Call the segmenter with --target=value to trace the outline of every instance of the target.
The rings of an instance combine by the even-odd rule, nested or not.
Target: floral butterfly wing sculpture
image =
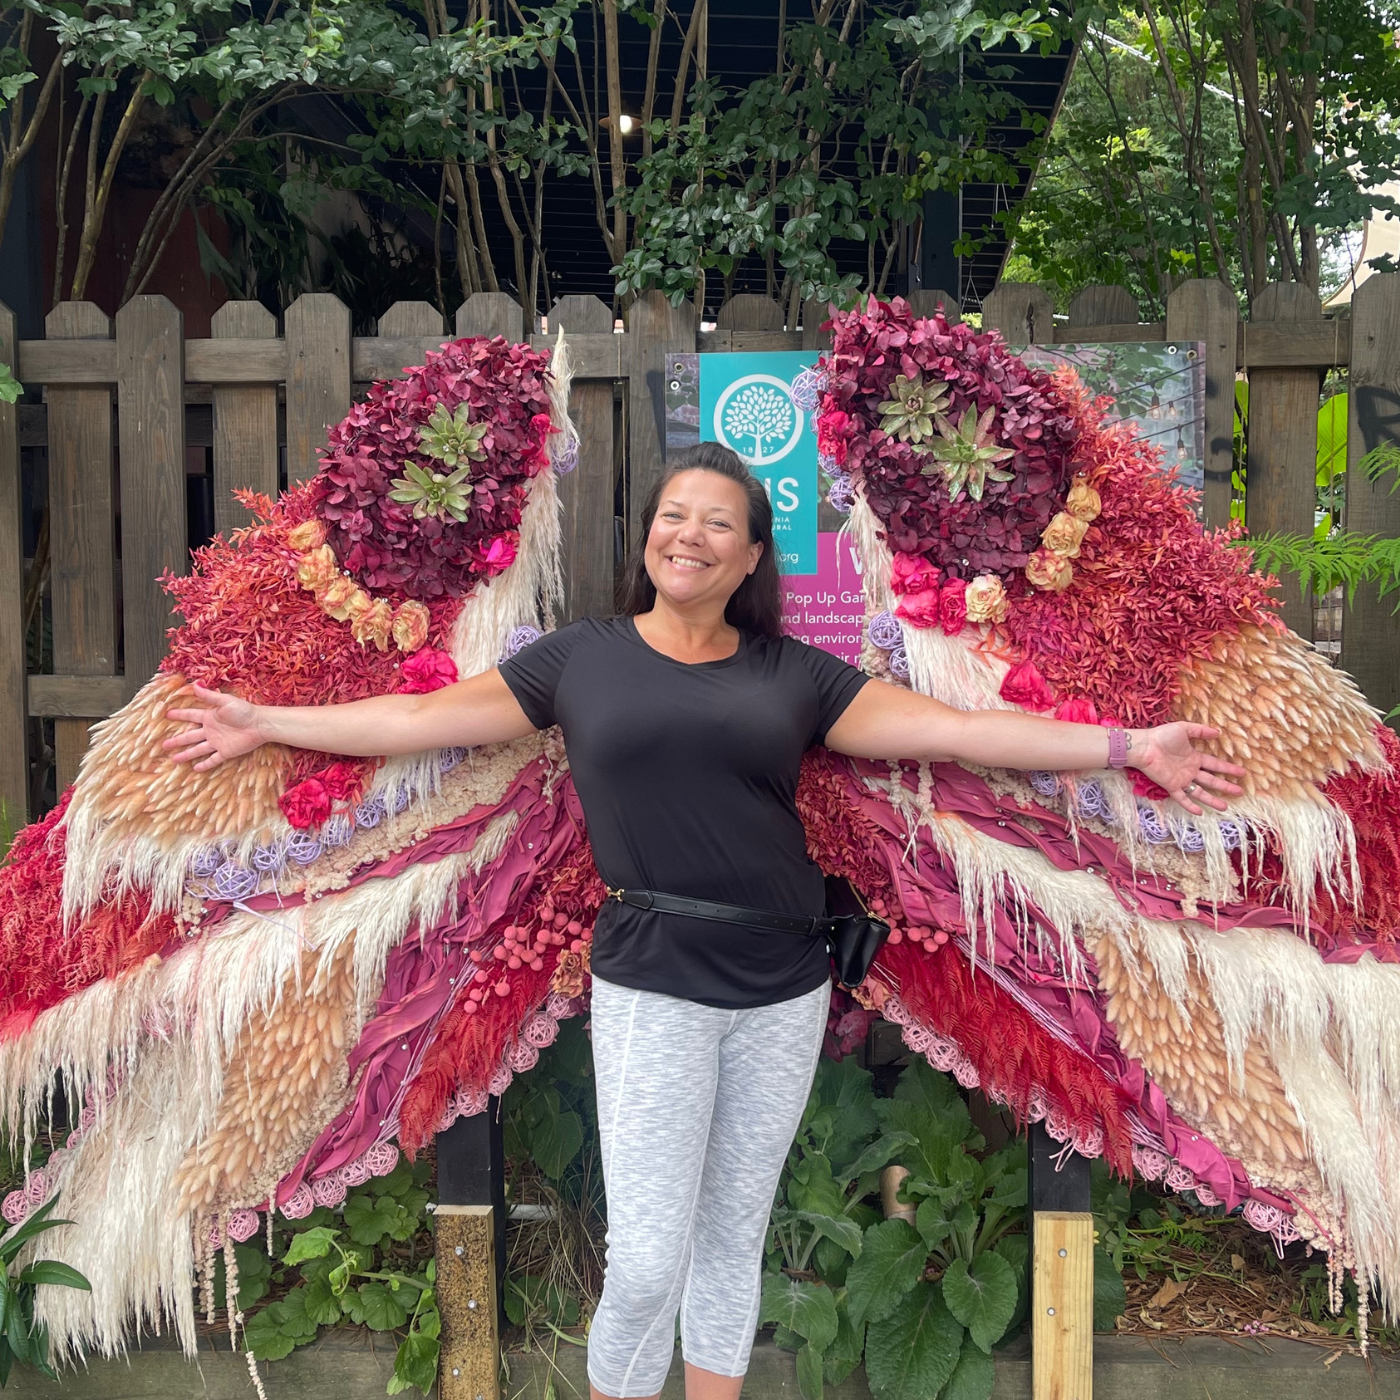
[[[165,709],[193,679],[275,704],[431,689],[486,668],[536,635],[559,588],[559,524],[553,474],[575,460],[565,363],[501,341],[465,340],[372,395],[332,432],[321,473],[275,502],[249,500],[259,519],[168,583],[184,616],[161,674],[97,732],[78,781],[49,818],[22,833],[0,879],[0,1099],[15,1132],[38,1124],[56,1076],[79,1116],[66,1144],[3,1205],[17,1221],[59,1189],[76,1224],[46,1236],[46,1249],[95,1281],[92,1295],[49,1289],[39,1303],[59,1356],[120,1350],[140,1326],[170,1326],[193,1348],[196,1291],[219,1245],[250,1236],[269,1208],[295,1219],[336,1202],[528,1069],[587,994],[589,931],[603,895],[557,734],[472,752],[438,751],[375,763],[268,747],[198,776],[164,757]],[[837,320],[817,418],[866,568],[869,671],[963,706],[1004,706],[1139,726],[1173,715],[1221,725],[1221,749],[1250,768],[1248,790],[1227,818],[1197,819],[1119,774],[1028,774],[808,756],[798,797],[816,860],[851,879],[896,928],[856,999],[834,999],[832,1039],[849,1045],[878,1013],[902,1025],[908,1046],[1084,1153],[1235,1207],[1283,1240],[1302,1234],[1384,1288],[1396,1278],[1395,1189],[1383,1170],[1397,1121],[1384,1020],[1397,908],[1394,742],[1344,677],[1280,627],[1245,554],[1208,535],[1128,430],[1107,426],[1075,382],[1033,373],[991,337],[877,303]]]

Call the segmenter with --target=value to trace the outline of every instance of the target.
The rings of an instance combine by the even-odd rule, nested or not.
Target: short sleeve
[[[499,665],[500,674],[532,724],[538,729],[550,728],[558,722],[556,710],[558,688],[570,655],[579,640],[582,623],[576,622],[562,629],[548,633]]]
[[[817,725],[810,740],[810,744],[825,744],[828,732],[870,678],[858,669],[833,654],[793,639],[785,639],[799,649],[802,661],[816,687],[818,706]]]

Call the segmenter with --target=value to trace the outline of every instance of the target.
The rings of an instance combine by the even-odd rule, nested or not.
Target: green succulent
[[[391,500],[412,506],[414,518],[421,519],[430,515],[440,519],[448,515],[459,522],[466,521],[470,497],[474,488],[467,480],[471,466],[463,466],[450,474],[432,472],[410,461],[405,467],[405,475],[392,481]]]
[[[453,469],[470,462],[484,460],[486,454],[481,444],[490,424],[485,423],[475,424],[469,423],[469,405],[463,401],[451,415],[443,404],[439,404],[419,431],[423,451]]]
[[[889,436],[924,450],[935,435],[935,420],[949,405],[948,385],[943,382],[924,383],[919,375],[912,379],[899,374],[891,387],[894,398],[878,404],[877,411],[881,414],[880,429]]]
[[[939,472],[946,480],[951,500],[956,500],[965,487],[974,501],[981,501],[987,481],[1010,481],[1014,474],[997,467],[999,463],[1015,456],[1015,449],[997,446],[991,436],[990,430],[996,409],[988,408],[979,418],[974,406],[968,406],[956,427],[940,413],[936,421],[938,435],[926,449],[933,460],[920,469],[927,477]]]

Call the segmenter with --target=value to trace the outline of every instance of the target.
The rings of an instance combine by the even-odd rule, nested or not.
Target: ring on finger
[[[1188,784],[1184,790],[1185,795],[1189,795],[1197,789],[1199,785],[1196,781],[1193,781]]]

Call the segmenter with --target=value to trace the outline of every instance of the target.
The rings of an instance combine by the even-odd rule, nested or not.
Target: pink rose
[[[494,538],[484,556],[485,565],[496,573],[509,567],[515,560],[517,551],[517,539],[511,532]]]
[[[964,626],[967,612],[966,596],[967,582],[960,579],[950,579],[944,583],[939,593],[939,622],[945,634],[951,636],[959,634]]]
[[[847,459],[848,440],[853,430],[853,422],[850,415],[839,409],[831,409],[821,414],[818,419],[818,452],[833,458],[838,465],[844,465]]]
[[[331,795],[323,781],[317,777],[311,777],[284,791],[279,799],[279,806],[289,824],[295,828],[303,830],[319,826],[331,813]]]
[[[920,592],[907,594],[900,601],[895,610],[896,616],[919,627],[932,627],[938,625],[940,618],[940,591],[934,587]]]
[[[1155,801],[1165,800],[1170,795],[1168,791],[1156,783],[1139,770],[1133,769],[1128,774],[1131,785],[1136,795]]]
[[[1075,697],[1062,701],[1055,713],[1055,718],[1062,721],[1086,724],[1095,724],[1099,722],[1096,707],[1091,699],[1080,697]]]
[[[967,621],[1001,623],[1005,621],[1009,612],[1009,603],[1001,579],[993,574],[983,574],[973,579],[967,586],[965,597]]]
[[[424,647],[404,662],[401,671],[402,682],[398,688],[398,694],[420,694],[434,691],[458,680],[457,666],[451,656],[445,651]]]
[[[893,556],[891,587],[896,594],[901,596],[938,587],[942,572],[919,555],[900,552]]]
[[[1037,710],[1049,709],[1054,703],[1051,690],[1043,675],[1031,660],[1027,659],[1020,662],[1009,670],[1000,687],[1001,697],[1010,703],[1026,709]]]
[[[1038,589],[1060,592],[1069,587],[1073,577],[1073,565],[1066,559],[1047,548],[1040,548],[1031,555],[1025,569],[1027,580]]]

